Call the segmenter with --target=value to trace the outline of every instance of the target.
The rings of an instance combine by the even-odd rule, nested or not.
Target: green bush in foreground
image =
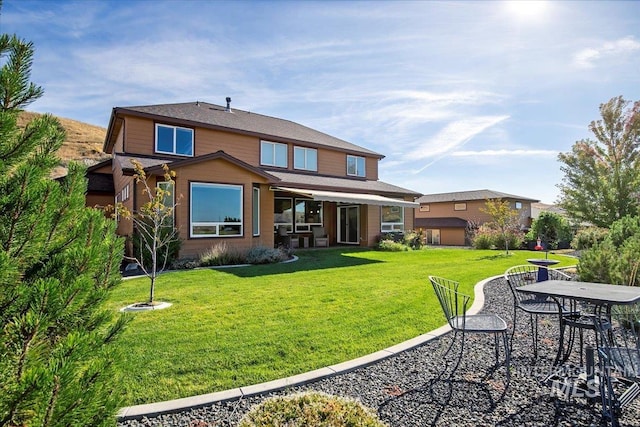
[[[251,409],[239,423],[238,427],[255,427],[282,426],[297,427],[304,426],[327,427],[387,427],[373,412],[358,401],[318,392],[311,392],[294,395],[269,398]]]

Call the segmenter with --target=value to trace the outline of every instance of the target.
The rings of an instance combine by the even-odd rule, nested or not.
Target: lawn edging
[[[217,392],[166,401],[138,405],[121,408],[117,414],[117,421],[123,421],[134,419],[138,419],[203,407],[212,404],[280,390],[304,384],[351,371],[377,362],[392,356],[414,348],[448,333],[451,329],[448,324],[403,342],[373,353],[354,359],[311,371],[267,382]],[[485,301],[483,288],[490,281],[502,277],[502,275],[497,275],[482,280],[474,286],[474,301],[467,314],[477,314],[484,306]]]

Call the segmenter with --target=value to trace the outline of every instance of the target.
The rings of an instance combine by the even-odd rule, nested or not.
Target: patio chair
[[[598,364],[601,377],[600,383],[600,394],[602,405],[603,419],[615,427],[619,426],[619,419],[622,415],[624,409],[632,403],[640,394],[640,303],[629,306],[615,306],[611,308],[611,316],[594,316],[595,327],[600,337],[600,344],[598,348]]]
[[[329,245],[329,240],[325,230],[324,227],[318,226],[312,228],[313,235],[314,241],[314,246],[317,247],[323,246],[324,247],[328,247]]]
[[[511,345],[513,345],[513,340],[517,324],[517,313],[519,309],[530,316],[530,320],[534,359],[537,358],[538,342],[538,315],[557,315],[561,312],[558,304],[555,300],[548,298],[542,298],[519,292],[517,288],[537,281],[538,273],[538,269],[543,268],[548,270],[548,276],[550,280],[571,280],[571,277],[557,270],[531,264],[529,265],[520,265],[512,267],[506,270],[504,277],[508,284],[514,298],[513,327],[511,335]],[[571,313],[566,307],[562,306],[562,316],[568,315]],[[557,359],[561,356],[559,351]],[[573,344],[572,339],[569,344]],[[593,325],[592,321],[588,322]]]
[[[495,314],[480,314],[468,315],[467,311],[470,298],[468,295],[458,292],[458,282],[440,277],[434,276],[428,276],[442,308],[448,323],[454,332],[454,336],[444,356],[445,358],[455,342],[458,332],[461,332],[462,336],[460,352],[452,373],[456,370],[463,356],[465,337],[465,333],[479,333],[494,334],[494,339],[496,362],[497,367],[499,358],[499,344],[498,335],[502,337],[505,355],[505,363],[507,378],[510,378],[510,349],[507,332],[508,330],[506,322],[502,318]]]

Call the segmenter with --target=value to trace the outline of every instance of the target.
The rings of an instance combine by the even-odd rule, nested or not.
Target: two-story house
[[[487,200],[499,200],[508,201],[511,207],[520,213],[519,217],[520,225],[523,230],[530,228],[532,219],[532,211],[531,204],[539,201],[534,199],[485,189],[481,190],[456,192],[425,195],[416,200],[420,205],[415,211],[415,228],[422,230],[426,238],[426,243],[436,245],[465,245],[469,244],[466,238],[466,232],[468,224],[480,225],[491,220],[490,216],[483,211]]]
[[[146,200],[134,181],[132,159],[139,161],[158,186],[163,184],[162,164],[166,164],[176,173],[174,195],[181,195],[174,220],[183,241],[179,257],[193,257],[222,241],[233,248],[244,249],[259,245],[273,248],[280,234],[290,237],[292,243],[314,246],[314,227],[324,231],[329,245],[337,244],[371,246],[383,231],[413,229],[416,192],[378,180],[378,163],[384,156],[373,151],[290,121],[232,108],[228,97],[226,106],[198,102],[113,108],[103,149],[114,157],[90,169],[89,180],[111,178],[113,182],[113,200],[122,203],[133,212]],[[119,219],[118,234],[132,235],[134,226],[130,220]],[[93,197],[101,196],[103,204],[105,193],[94,192],[87,200],[88,205],[94,205]],[[109,189],[108,183],[102,182],[96,189]]]

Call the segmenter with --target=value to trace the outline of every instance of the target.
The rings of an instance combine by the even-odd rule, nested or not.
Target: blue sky
[[[27,109],[49,113],[106,127],[113,107],[202,100],[223,105],[226,96],[232,97],[232,107],[292,120],[384,154],[379,179],[426,194],[487,188],[554,203],[562,177],[556,154],[569,151],[576,140],[591,138],[588,123],[599,118],[599,105],[620,94],[627,100],[640,100],[640,1],[615,2],[502,2],[496,1],[412,2],[204,1],[54,1],[4,0],[0,22],[1,33],[14,33],[34,43],[36,50],[31,80],[45,88],[45,95]]]

